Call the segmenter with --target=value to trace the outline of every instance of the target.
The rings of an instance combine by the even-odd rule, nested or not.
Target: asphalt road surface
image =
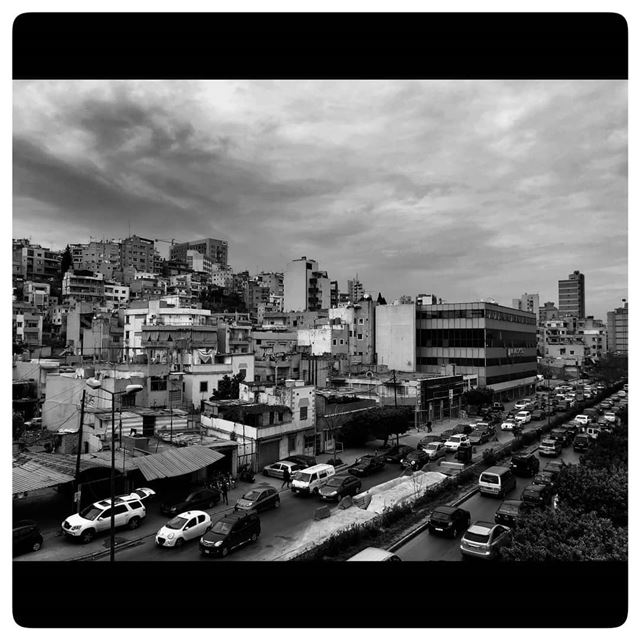
[[[455,539],[433,536],[424,531],[394,552],[404,561],[459,561],[462,557],[459,548],[461,534]],[[471,523],[479,520],[493,522],[495,512],[503,500],[486,496],[476,493],[459,506],[471,512]],[[531,482],[531,478],[517,478],[516,488],[504,499],[519,499],[522,489]],[[564,447],[561,458],[568,464],[577,464],[579,460],[579,455],[573,451],[572,446]],[[540,469],[543,469],[547,461],[555,459],[547,457],[541,457]]]

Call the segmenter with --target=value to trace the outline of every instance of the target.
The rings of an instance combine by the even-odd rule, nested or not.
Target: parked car
[[[512,490],[516,488],[516,479],[511,469],[500,466],[492,466],[481,473],[478,483],[479,491],[481,495],[497,496],[503,498]]]
[[[341,473],[330,478],[327,483],[320,488],[319,493],[322,500],[331,501],[338,501],[342,498],[348,495],[353,496],[360,492],[362,483],[360,479],[352,475],[345,473]]]
[[[446,457],[447,451],[444,443],[440,442],[434,442],[426,445],[422,450],[429,455],[429,460],[436,460],[439,458]]]
[[[88,543],[99,533],[110,530],[112,506],[111,499],[105,499],[87,506],[78,513],[71,515],[62,522],[62,532],[66,537],[79,539],[84,543]],[[119,497],[114,500],[113,505],[115,528],[126,526],[130,529],[136,529],[146,516],[146,508],[139,499],[131,500]]]
[[[492,405],[492,409],[502,411],[506,410],[503,404],[499,402],[494,402]]]
[[[28,552],[36,552],[42,547],[43,539],[38,526],[36,522],[32,520],[21,520],[14,523],[13,528],[13,555],[16,555]]]
[[[234,511],[243,510],[254,510],[257,512],[280,507],[280,498],[276,488],[265,483],[257,485],[237,500],[234,506]]]
[[[553,474],[555,480],[563,469],[568,466],[563,460],[556,460],[547,462],[543,470],[543,471]]]
[[[604,419],[605,420],[611,423],[615,424],[616,422],[617,417],[615,412],[611,410],[607,410],[609,411],[605,411],[603,415]]]
[[[296,471],[308,468],[307,464],[301,464],[301,463],[288,460],[282,460],[265,466],[262,471],[263,475],[268,477],[283,478],[284,470],[288,468],[291,478]]]
[[[526,503],[533,506],[545,506],[550,505],[553,497],[553,490],[550,484],[537,484],[531,483],[524,488],[521,495],[521,500]]]
[[[537,473],[533,478],[532,483],[542,485],[548,485],[555,489],[556,483],[556,475],[549,471],[542,471]]]
[[[517,424],[514,418],[509,418],[502,422],[500,427],[502,431],[512,431]]]
[[[456,434],[465,434],[467,435],[472,432],[474,428],[471,424],[465,423],[459,423],[451,430]]]
[[[227,556],[229,552],[247,543],[256,542],[261,531],[260,519],[253,510],[228,513],[224,517],[213,523],[208,531],[200,538],[199,545],[201,556]]]
[[[535,421],[540,421],[544,419],[545,417],[545,411],[542,409],[537,409],[531,412],[530,420]]]
[[[489,432],[483,428],[476,428],[469,436],[469,441],[471,445],[478,445],[487,442],[490,438]]]
[[[526,506],[522,500],[504,500],[497,509],[494,515],[494,520],[496,524],[504,525],[508,527],[513,527],[526,511]]]
[[[562,454],[562,445],[560,441],[556,439],[546,438],[541,441],[539,448],[539,456],[549,456],[556,457]]]
[[[197,509],[210,509],[220,502],[221,496],[220,491],[214,488],[201,488],[192,491],[183,498],[175,500],[168,501],[162,504],[160,510],[162,514],[168,515],[172,515]]]
[[[152,489],[144,487],[135,489],[129,494],[121,497],[128,500],[139,500],[146,504],[152,497],[156,496],[156,492]]]
[[[431,434],[424,437],[418,442],[417,447],[419,449],[423,449],[428,444],[434,442],[443,442],[441,435]]]
[[[523,398],[525,399],[518,400],[514,405],[514,409],[518,411],[523,410],[527,410],[528,408],[532,403],[532,401],[528,398]]]
[[[317,464],[316,458],[314,456],[304,455],[296,455],[298,454],[286,457],[281,461],[286,462],[292,462],[298,464],[302,468],[306,468]]]
[[[583,414],[579,414],[575,416],[574,420],[580,424],[585,426],[591,422],[591,419],[589,415]]]
[[[401,462],[402,467],[409,467],[414,470],[423,468],[422,467],[430,461],[429,454],[422,450],[417,450],[410,452]]]
[[[191,510],[178,514],[168,522],[157,532],[155,541],[158,546],[165,547],[181,547],[186,541],[198,538],[204,534],[211,526],[211,517],[207,512],[196,510]]]
[[[477,521],[466,530],[461,539],[460,550],[464,557],[474,557],[484,559],[491,559],[497,557],[500,549],[511,541],[512,537],[511,530],[503,525],[481,521]]]
[[[577,434],[573,442],[573,450],[577,452],[586,451],[590,447],[593,440],[586,434]]]
[[[468,445],[470,444],[468,435],[462,434],[456,434],[451,436],[444,444],[446,450],[451,451],[457,451],[459,447],[463,444]]]
[[[519,411],[515,416],[515,420],[517,424],[518,423],[525,424],[530,422],[532,416],[531,412],[526,410],[521,410],[523,411]]]
[[[446,506],[439,506],[434,509],[430,515],[427,527],[430,534],[438,534],[447,535],[455,538],[462,531],[467,529],[470,525],[471,519],[471,515],[469,511],[458,507]]]
[[[357,459],[354,465],[349,468],[348,472],[357,476],[363,476],[372,474],[383,469],[385,465],[385,459],[383,455],[366,455]]]
[[[456,435],[456,433],[454,429],[449,429],[442,432],[439,439],[444,442],[449,439],[452,435]]]
[[[385,452],[384,456],[386,462],[399,464],[401,459],[406,456],[409,452],[414,450],[414,448],[410,446],[406,445],[393,445],[389,450]],[[421,445],[418,443],[418,447]]]
[[[335,468],[330,465],[321,463],[308,468],[296,471],[291,482],[291,491],[295,494],[307,495],[318,494],[321,487],[332,477],[336,475]]]
[[[559,427],[554,429],[548,434],[547,438],[551,439],[555,439],[560,442],[562,447],[568,446],[572,440],[572,436],[571,431],[563,427]]]
[[[539,460],[533,453],[528,455],[516,455],[511,458],[510,468],[514,475],[524,477],[530,477],[534,475],[538,472],[540,464]]]

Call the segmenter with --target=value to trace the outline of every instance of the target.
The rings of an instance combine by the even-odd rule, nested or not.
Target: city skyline
[[[433,293],[451,303],[493,298],[505,307],[525,292],[540,293],[540,303],[558,301],[557,282],[576,269],[586,275],[586,313],[603,319],[627,297],[627,86],[625,81],[490,81],[244,82],[22,81],[14,83],[14,237],[27,237],[55,249],[96,236],[126,237],[129,233],[179,242],[207,236],[229,241],[229,261],[234,270],[284,271],[288,261],[307,255],[343,287],[357,273],[367,292],[381,291],[389,302],[403,294]]]

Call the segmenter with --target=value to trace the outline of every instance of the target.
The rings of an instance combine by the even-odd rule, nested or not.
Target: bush
[[[484,463],[490,466],[494,465],[496,463],[497,459],[495,452],[493,448],[489,448],[484,450],[482,454],[482,458]]]

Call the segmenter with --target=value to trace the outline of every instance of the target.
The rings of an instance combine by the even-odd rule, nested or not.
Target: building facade
[[[614,352],[624,354],[628,354],[628,302],[623,299],[624,306],[607,313],[608,348],[610,352]]]
[[[375,348],[378,365],[384,365],[391,369],[402,371],[416,371],[416,304],[394,304],[392,305],[377,305],[375,315]]]
[[[326,272],[318,271],[318,263],[303,256],[302,258],[293,260],[288,263],[284,275],[284,311],[311,311],[331,308],[331,284]]]
[[[532,294],[524,293],[519,299],[513,299],[512,304],[513,307],[520,310],[528,311],[535,314],[537,319],[539,316],[540,302],[538,293]]]
[[[207,257],[210,261],[227,267],[228,261],[228,242],[221,240],[210,238],[206,238],[197,240],[173,244],[170,250],[170,258],[173,260],[187,261],[187,251],[194,250]]]
[[[585,317],[585,275],[576,270],[570,274],[567,279],[558,281],[559,304],[559,316],[572,316],[580,319]]]

